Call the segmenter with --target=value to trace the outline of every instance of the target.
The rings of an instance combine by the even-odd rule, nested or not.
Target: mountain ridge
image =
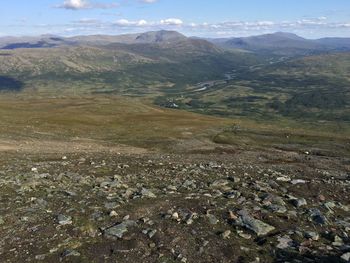
[[[188,37],[176,31],[162,30],[157,31],[150,31],[141,33],[114,35],[89,35],[68,37],[64,37],[53,35],[45,35],[26,37],[14,37],[8,36],[4,37],[0,37],[0,49],[38,48],[50,48],[62,46],[71,46],[88,45],[97,46],[113,44],[117,43],[122,44],[154,44],[166,46],[181,43],[188,41],[199,44],[203,43],[198,40],[207,41],[213,44],[218,48],[243,50],[256,52],[273,53],[281,55],[306,55],[315,52],[326,52],[333,51],[350,50],[350,38],[328,37],[317,39],[307,39],[299,36],[293,33],[285,32],[280,32],[244,37],[220,38],[210,38]]]
[[[332,37],[316,39],[307,39],[292,33],[282,32],[276,32],[276,33],[257,35],[256,36],[244,37],[223,38],[217,39],[206,39],[209,41],[222,48],[231,49],[242,49],[255,52],[264,53],[271,53],[279,55],[309,55],[315,53],[346,50],[350,50],[350,38],[332,38]]]

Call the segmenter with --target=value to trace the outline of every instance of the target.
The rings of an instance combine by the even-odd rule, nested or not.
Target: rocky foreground
[[[350,262],[350,159],[316,156],[302,153],[260,153],[221,153],[175,155],[155,154],[127,155],[102,153],[96,154],[44,155],[2,154],[0,166],[0,262]]]

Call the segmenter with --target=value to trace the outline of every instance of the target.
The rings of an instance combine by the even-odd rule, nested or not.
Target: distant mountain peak
[[[187,39],[187,37],[180,33],[176,31],[161,30],[159,31],[152,31],[144,33],[141,34],[136,37],[136,41],[140,43],[158,43],[182,41]]]
[[[273,35],[286,38],[290,39],[299,40],[304,40],[304,38],[297,35],[297,34],[286,32],[276,32],[270,35]]]

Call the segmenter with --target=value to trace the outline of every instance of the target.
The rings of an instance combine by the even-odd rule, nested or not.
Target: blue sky
[[[293,32],[305,37],[314,38],[330,36],[350,37],[350,0],[344,0],[10,0],[5,0],[1,2],[0,17],[0,36],[9,35],[28,35],[51,34],[64,35],[103,34],[118,34],[140,32],[152,30],[167,29],[176,30],[190,36],[220,37],[243,36],[253,35],[280,31]]]

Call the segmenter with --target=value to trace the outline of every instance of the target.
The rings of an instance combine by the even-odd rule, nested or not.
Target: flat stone
[[[69,225],[73,223],[72,221],[72,217],[70,216],[68,216],[60,214],[61,215],[58,215],[57,219],[59,224],[62,225]]]
[[[229,239],[231,234],[231,231],[229,230],[224,231],[222,234],[221,232],[221,237],[224,239]]]
[[[127,226],[123,223],[117,225],[107,229],[104,231],[104,235],[109,238],[122,238],[125,233],[128,232]]]
[[[287,212],[287,208],[285,206],[274,204],[270,204],[272,205],[267,206],[267,209],[275,213],[278,213],[283,214]]]
[[[132,220],[126,219],[121,223],[128,227],[133,227],[137,226],[137,223],[134,221]]]
[[[308,232],[305,232],[304,236],[307,238],[311,239],[315,241],[319,240],[319,236],[320,237],[318,233],[316,232],[310,231],[306,231]]]
[[[37,255],[36,254],[35,259],[40,261],[45,260],[46,256],[45,254],[40,254],[42,255]]]
[[[177,191],[177,187],[173,185],[168,185],[167,188],[168,190],[173,191]]]
[[[109,203],[105,203],[104,205],[106,209],[114,209],[118,207],[119,206],[118,203],[114,202],[107,202]]]
[[[345,261],[346,262],[350,262],[350,252],[348,252],[344,254],[341,256],[341,259]]]
[[[299,179],[294,179],[296,180],[292,180],[291,183],[291,184],[295,185],[300,184],[304,184],[307,182],[305,180]]]
[[[140,192],[142,197],[151,198],[156,198],[156,195],[152,192],[149,190],[145,188],[142,188],[141,192]]]
[[[106,188],[110,186],[111,182],[109,181],[103,181],[105,182],[101,182],[100,185],[101,188]]]
[[[239,183],[240,182],[240,178],[236,176],[231,176],[227,179],[230,181],[234,183]]]
[[[319,201],[324,202],[326,199],[327,198],[323,195],[321,193],[318,197]]]
[[[174,212],[173,214],[172,212],[171,218],[175,220],[178,220],[179,219],[179,215],[178,212]]]
[[[286,205],[285,204],[284,199],[283,201],[282,197],[271,194],[266,194],[266,195],[261,198],[263,198],[263,202],[266,204],[270,203],[282,206]]]
[[[149,238],[152,238],[157,232],[157,230],[153,229],[154,230],[150,230],[147,235],[148,235]]]
[[[295,207],[299,208],[299,207],[307,205],[307,201],[303,198],[299,198],[301,199],[292,199],[291,202]]]
[[[128,227],[133,227],[137,226],[137,223],[135,221],[131,220],[126,220],[119,224],[106,229],[103,231],[103,235],[108,238],[122,238],[127,231],[128,233]]]
[[[73,191],[65,190],[63,192],[65,195],[73,197],[73,196],[77,196],[77,193]]]
[[[208,218],[210,224],[214,225],[218,223],[220,221],[216,218],[217,217],[211,214],[207,214],[207,218]]]
[[[246,228],[251,230],[257,234],[258,236],[262,236],[266,235],[276,229],[272,226],[259,220],[252,217],[245,211],[241,211],[239,212],[240,218],[238,219],[238,223]]]
[[[291,180],[291,178],[285,176],[282,176],[275,179],[278,181],[283,182],[290,182]]]
[[[118,213],[116,211],[112,210],[109,215],[110,217],[114,217],[118,216]]]
[[[337,207],[337,206],[335,202],[326,202],[324,205],[325,209],[326,208],[331,212],[333,212],[333,209]]]
[[[334,239],[334,243],[333,241],[332,244],[334,246],[340,247],[344,245],[344,242],[337,234]]]
[[[238,232],[238,235],[243,238],[247,240],[251,239],[252,236],[249,234],[243,232],[243,231],[239,231],[241,232]]]
[[[241,193],[239,191],[232,190],[232,191],[226,192],[225,191],[224,196],[229,199],[232,199],[237,198],[241,196]]]
[[[79,257],[81,255],[78,251],[74,250],[73,250],[68,249],[64,251],[61,256],[62,258],[74,256],[72,257]]]
[[[314,209],[310,209],[310,216],[311,220],[312,220],[316,223],[322,225],[327,224],[327,218],[322,214],[320,210],[313,208]]]
[[[226,186],[229,184],[229,181],[224,179],[222,179],[214,181],[211,185],[212,188],[218,188]]]
[[[182,187],[186,188],[190,188],[192,189],[196,188],[196,184],[194,180],[186,180],[182,185]]]
[[[278,243],[277,248],[282,249],[286,249],[292,247],[294,242],[293,241],[289,236],[285,235],[286,236],[278,237],[277,241],[278,239],[279,245]]]

